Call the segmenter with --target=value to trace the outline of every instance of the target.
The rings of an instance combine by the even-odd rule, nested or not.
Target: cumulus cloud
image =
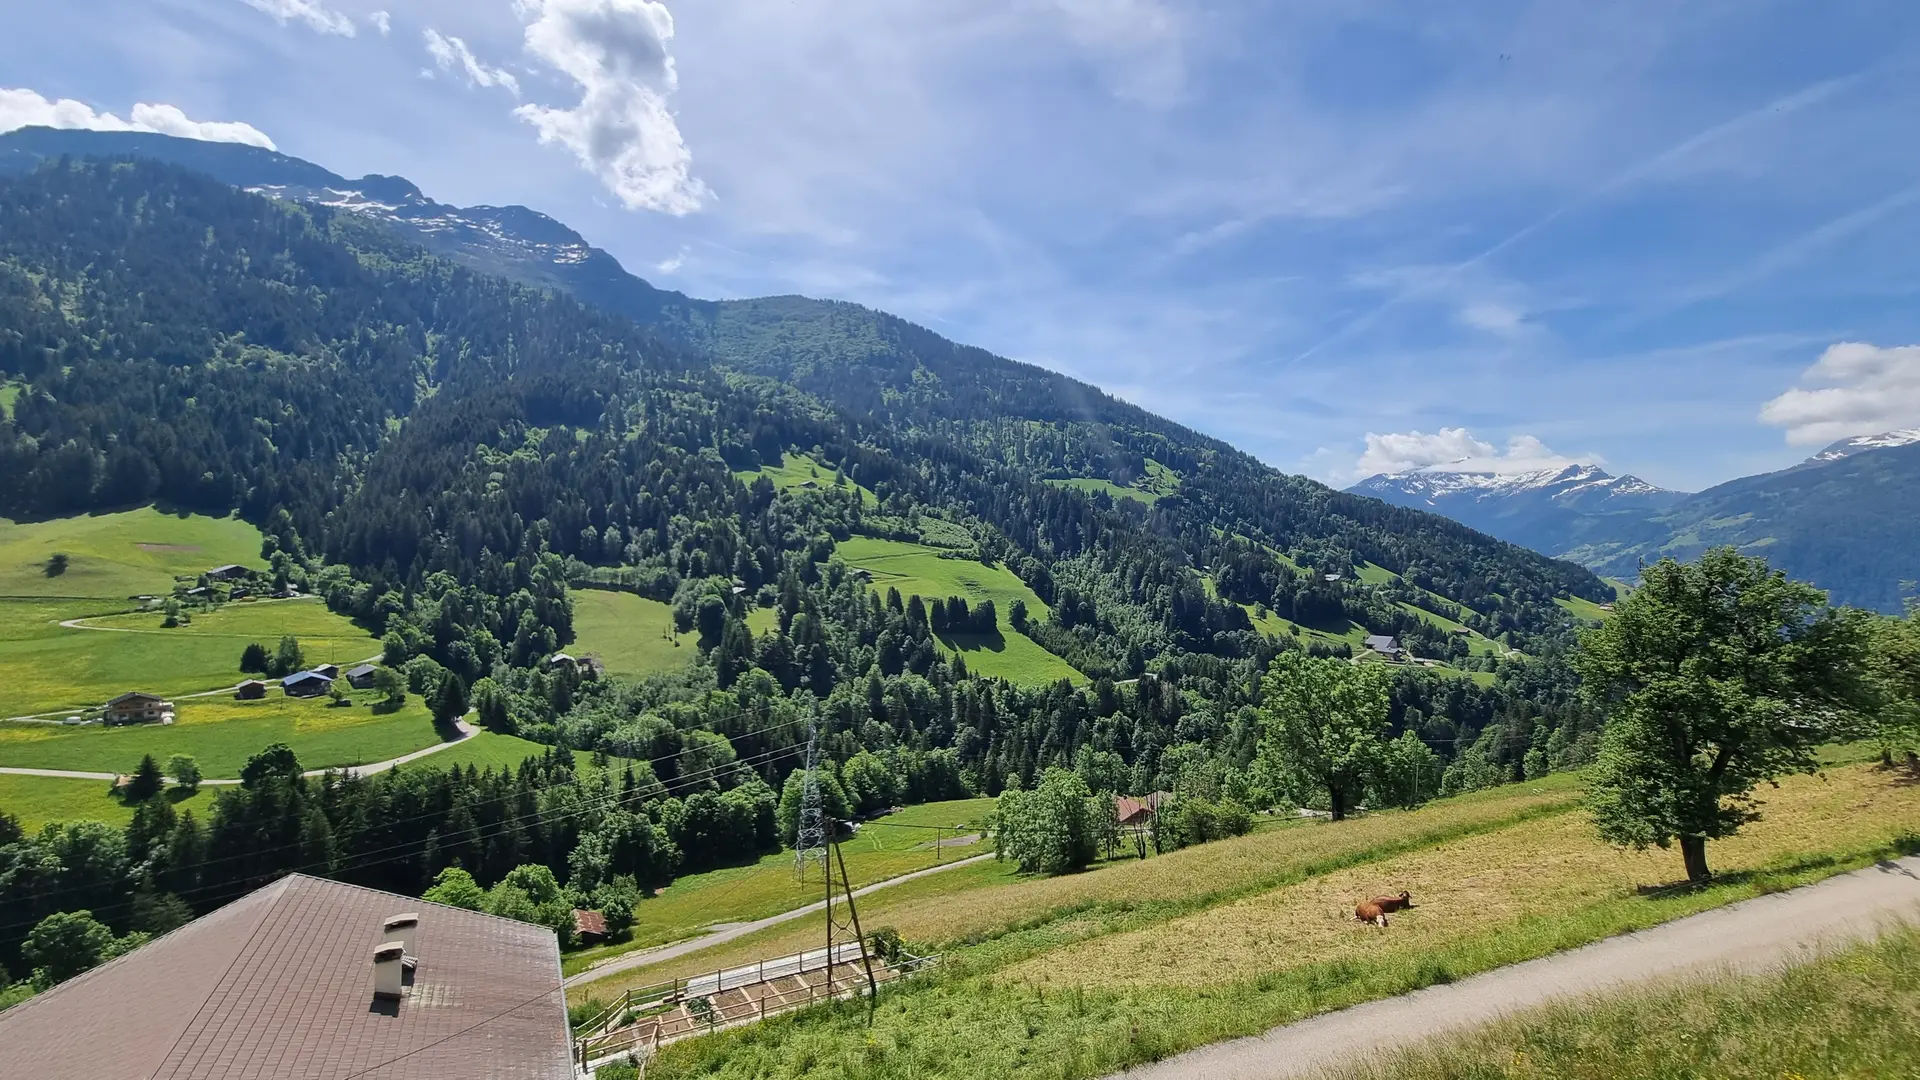
[[[316,32],[348,37],[356,36],[354,22],[345,15],[333,10],[314,0],[241,0],[247,5],[271,16],[283,25],[300,21]]]
[[[389,36],[391,28],[390,14],[382,9],[371,13],[367,16],[367,20],[382,37]]]
[[[430,28],[423,33],[427,49],[441,71],[463,73],[470,85],[482,87],[503,87],[517,98],[521,92],[516,78],[503,69],[490,67],[479,61],[461,38],[443,35]]]
[[[0,133],[30,126],[103,131],[141,131],[206,141],[242,143],[272,150],[276,145],[266,134],[244,122],[193,121],[179,108],[170,104],[141,103],[134,106],[128,120],[107,112],[98,112],[86,103],[71,99],[49,100],[33,90],[0,88]]]
[[[1422,470],[1433,472],[1484,472],[1510,474],[1563,469],[1577,462],[1548,448],[1537,438],[1528,434],[1511,436],[1504,451],[1492,443],[1473,436],[1467,428],[1442,428],[1436,433],[1409,432],[1384,434],[1366,433],[1366,449],[1354,466],[1359,476]]]
[[[515,8],[526,18],[526,50],[578,84],[582,100],[571,109],[525,104],[514,111],[537,130],[541,142],[564,145],[628,207],[682,215],[698,210],[711,193],[692,173],[692,160],[667,101],[677,86],[677,72],[668,48],[675,29],[668,7],[656,0],[519,0]]]
[[[1832,344],[1801,376],[1801,385],[1767,402],[1760,411],[1761,422],[1785,428],[1788,442],[1793,445],[1820,445],[1855,436],[1920,425],[1920,345],[1882,347],[1854,341]]]

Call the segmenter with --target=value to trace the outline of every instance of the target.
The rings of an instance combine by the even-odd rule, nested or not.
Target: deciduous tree
[[[1665,560],[1643,571],[1643,585],[1619,604],[1610,620],[1584,636],[1576,660],[1586,696],[1609,713],[1598,759],[1590,775],[1590,808],[1601,836],[1609,842],[1639,848],[1679,844],[1690,881],[1709,877],[1706,843],[1733,834],[1760,815],[1753,789],[1784,774],[1815,771],[1817,746],[1861,733],[1872,704],[1866,614],[1831,607],[1821,591],[1770,569],[1765,561],[1720,547],[1690,565]]]
[[[1342,820],[1364,794],[1383,763],[1389,704],[1388,677],[1380,665],[1356,664],[1332,657],[1314,658],[1293,650],[1276,655],[1263,682],[1261,755],[1273,773],[1295,789],[1296,799],[1310,791],[1325,792],[1332,820]]]

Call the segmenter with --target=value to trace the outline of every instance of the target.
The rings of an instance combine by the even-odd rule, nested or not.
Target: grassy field
[[[1704,890],[1670,887],[1681,867],[1674,852],[1622,853],[1600,844],[1577,807],[1578,787],[1568,778],[1481,793],[1412,812],[1278,828],[1153,859],[1056,879],[991,882],[929,879],[876,895],[862,909],[863,922],[896,925],[908,939],[943,949],[940,973],[884,995],[870,1032],[862,1009],[821,1008],[752,1029],[672,1046],[652,1067],[661,1076],[943,1076],[1077,1080],[1335,1008],[1453,979],[1850,869],[1911,846],[1920,830],[1920,789],[1867,766],[1848,766],[1818,778],[1793,778],[1767,793],[1766,817],[1746,835],[1710,846],[1720,877]],[[1384,934],[1351,919],[1356,898],[1410,888],[1418,905]],[[781,952],[772,933],[729,945],[750,956]],[[633,973],[640,981],[666,976],[671,964]],[[704,968],[732,960],[716,951],[699,955]],[[945,895],[906,895],[931,882]]]
[[[22,715],[102,702],[128,689],[178,695],[233,685],[246,676],[237,667],[246,643],[257,641],[272,649],[284,633],[298,637],[310,663],[329,661],[346,665],[380,653],[380,641],[344,617],[331,612],[317,599],[231,603],[193,616],[187,625],[165,630],[157,613],[121,614],[88,618],[87,625],[110,629],[89,630],[59,627],[56,621],[85,613],[86,602],[36,601],[0,601],[0,689],[0,716]]]
[[[1088,493],[1104,492],[1114,499],[1133,499],[1151,506],[1161,498],[1177,492],[1180,476],[1175,471],[1152,459],[1147,459],[1147,473],[1130,486],[1117,485],[1103,478],[1051,479],[1045,482],[1062,487],[1068,487]]]
[[[821,488],[835,487],[840,477],[839,470],[809,455],[785,453],[780,464],[765,466],[757,470],[735,471],[734,476],[741,481],[749,483],[762,474],[772,480],[776,489],[782,491],[803,486],[810,482]],[[859,488],[867,497],[870,504],[875,501],[872,491]],[[850,487],[860,487],[848,481]]]
[[[32,833],[48,822],[74,820],[91,820],[122,826],[132,819],[133,809],[111,793],[106,781],[0,774],[0,812],[17,817],[25,829]],[[203,788],[189,795],[170,789],[168,794],[177,809],[192,809],[202,815],[210,801],[212,788]]]
[[[1003,566],[990,567],[974,560],[941,558],[937,547],[865,537],[854,537],[838,544],[834,552],[849,565],[871,571],[875,590],[883,594],[889,588],[898,589],[903,598],[918,594],[928,600],[962,595],[972,604],[989,598],[996,604],[1000,635],[953,634],[941,639],[947,649],[961,654],[972,672],[1028,685],[1044,685],[1064,678],[1082,684],[1086,677],[1024,636],[1011,630],[1007,613],[1012,600],[1024,599],[1032,619],[1046,619],[1049,609],[1026,584]]]
[[[14,406],[25,388],[23,383],[12,380],[0,382],[0,415],[12,419]]]
[[[1336,1073],[1337,1080],[1472,1080],[1513,1077],[1563,1080],[1673,1080],[1727,1077],[1841,1078],[1863,1080],[1912,1075],[1920,1053],[1920,930],[1907,927],[1871,943],[1828,954],[1769,975],[1724,975],[1552,1005],[1455,1037],[1435,1041]]]
[[[797,908],[822,898],[822,880],[816,870],[804,883],[796,879],[792,851],[769,854],[755,863],[683,876],[635,910],[636,922],[632,940],[569,954],[564,961],[568,975],[588,968],[593,962],[637,949],[692,937],[711,925],[751,921]],[[980,840],[981,824],[995,800],[977,799],[930,803],[906,808],[868,824],[840,845],[849,877],[857,887],[992,850]],[[899,826],[940,826],[946,829],[906,828]],[[943,840],[937,852],[933,844],[936,836]]]
[[[441,739],[423,703],[415,697],[396,713],[378,713],[369,707],[330,708],[325,699],[287,699],[276,694],[264,700],[242,702],[223,696],[178,700],[176,724],[108,728],[97,725],[73,728],[39,723],[0,723],[0,765],[81,771],[130,772],[150,752],[162,763],[174,752],[194,755],[208,778],[236,777],[250,755],[275,742],[287,742],[306,769],[381,761],[433,745]]]
[[[574,622],[576,639],[570,650],[578,654],[599,657],[609,674],[633,677],[678,669],[692,663],[699,653],[694,635],[680,635],[677,645],[668,635],[673,623],[670,605],[629,593],[594,589],[576,589],[571,592],[575,608]]]
[[[228,562],[260,567],[261,534],[252,526],[236,519],[167,514],[150,507],[138,510],[22,524],[0,521],[0,597],[80,597],[125,600],[133,594],[166,594],[173,588],[175,575],[194,574]],[[68,555],[67,569],[57,576],[47,577],[48,560],[57,552]]]
[[[1600,605],[1584,598],[1574,597],[1572,598],[1556,598],[1554,602],[1577,619],[1590,623],[1596,624],[1611,616],[1611,612],[1603,609]]]

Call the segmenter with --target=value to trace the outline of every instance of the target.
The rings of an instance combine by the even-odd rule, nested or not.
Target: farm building
[[[1364,645],[1367,649],[1376,654],[1391,659],[1401,659],[1404,652],[1396,637],[1389,635],[1371,635],[1365,638]]]
[[[245,567],[235,564],[227,564],[209,569],[204,575],[207,579],[215,581],[224,581],[243,580],[251,577],[252,572]]]
[[[281,680],[281,687],[285,695],[299,697],[312,697],[327,694],[332,688],[333,679],[311,670],[287,676]]]
[[[240,700],[256,700],[265,698],[268,687],[264,681],[255,679],[242,681],[236,688],[235,697]]]
[[[140,692],[126,692],[108,702],[104,711],[105,721],[110,724],[160,723],[165,725],[173,722],[175,704],[156,695]]]
[[[367,689],[373,686],[378,670],[373,664],[361,664],[346,670],[345,675],[350,685],[356,689]]]
[[[551,668],[577,665],[577,659],[565,652],[557,652],[548,658],[547,664]]]
[[[1144,826],[1149,823],[1161,805],[1172,798],[1171,793],[1157,791],[1143,797],[1115,795],[1115,807],[1119,825],[1123,828]]]
[[[609,935],[604,914],[599,911],[578,909],[574,909],[573,913],[575,925],[576,936],[583,945],[592,945],[604,942]]]
[[[337,680],[340,675],[340,669],[338,665],[327,663],[312,666],[309,670],[330,680]]]
[[[7,1047],[8,1075],[53,1080],[162,1076],[182,1080],[249,1080],[290,1077],[408,1077],[417,1080],[572,1080],[574,1073],[556,936],[548,929],[366,888],[293,873],[119,958],[0,1013],[0,1045]]]

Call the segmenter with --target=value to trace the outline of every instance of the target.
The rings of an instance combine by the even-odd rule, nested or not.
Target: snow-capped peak
[[[1806,460],[1803,464],[1814,464],[1837,460],[1870,450],[1891,448],[1920,443],[1920,428],[1906,428],[1870,435],[1857,436],[1835,442]]]
[[[1405,472],[1372,476],[1347,490],[1407,504],[1415,503],[1431,507],[1464,501],[1483,502],[1529,497],[1559,505],[1595,508],[1595,504],[1678,497],[1674,494],[1631,475],[1611,475],[1595,464],[1583,463],[1514,472],[1484,470],[1462,471],[1463,462],[1432,465]]]

